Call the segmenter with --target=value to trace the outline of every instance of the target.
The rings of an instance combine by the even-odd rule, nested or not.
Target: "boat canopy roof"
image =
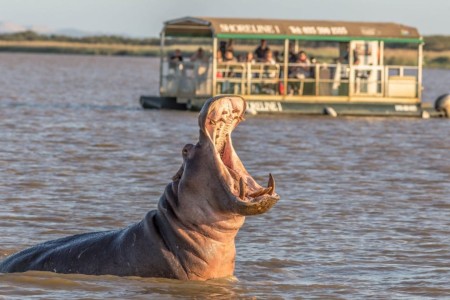
[[[209,37],[243,39],[285,39],[298,40],[347,42],[353,40],[374,40],[401,43],[423,43],[423,40],[416,28],[394,23],[356,22],[331,21],[259,19],[229,18],[191,17],[185,17],[165,22],[162,33],[167,37]]]

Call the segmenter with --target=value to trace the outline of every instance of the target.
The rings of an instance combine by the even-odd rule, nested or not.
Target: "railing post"
[[[159,89],[160,95],[163,88],[163,79],[164,73],[163,75],[164,65],[163,67],[164,61],[164,56],[165,38],[165,33],[163,30],[160,34],[160,68],[159,85]]]
[[[422,74],[423,56],[423,43],[420,43],[418,49],[418,58],[417,83],[417,96],[420,100],[422,96]]]
[[[284,91],[283,96],[286,96],[288,87],[288,72],[289,54],[289,40],[287,39],[285,39],[284,48],[285,46],[284,53],[284,62],[283,75],[283,79]]]
[[[315,96],[318,96],[319,94],[320,77],[319,71],[320,72],[319,64],[316,63],[314,66],[315,70],[314,74],[315,80]]]
[[[215,96],[217,93],[216,88],[217,90],[217,53],[218,49],[217,44],[217,38],[215,37],[214,36],[213,40],[212,67],[212,77],[213,75],[212,82],[212,96]]]
[[[252,76],[251,69],[251,62],[247,62],[246,65],[246,81],[247,79],[246,86],[246,94],[250,95],[251,93],[251,80]]]

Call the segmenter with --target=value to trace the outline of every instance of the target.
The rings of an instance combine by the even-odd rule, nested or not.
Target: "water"
[[[160,299],[188,298],[257,299],[315,298],[326,299],[433,299],[450,297],[450,121],[439,119],[351,118],[250,116],[233,134],[235,148],[249,171],[259,182],[266,182],[269,171],[274,174],[281,200],[268,214],[248,218],[237,238],[236,277],[205,282],[184,282],[173,280],[107,276],[66,275],[41,272],[0,275],[0,299],[44,298],[49,299],[109,298]],[[141,110],[137,101],[140,94],[157,93],[158,61],[150,58],[133,58],[8,54],[0,54],[0,141],[0,258],[40,242],[78,233],[119,228],[140,220],[146,211],[155,209],[160,195],[181,164],[181,150],[185,143],[194,143],[198,137],[197,113]],[[450,71],[425,70],[425,100],[430,101],[448,90]]]

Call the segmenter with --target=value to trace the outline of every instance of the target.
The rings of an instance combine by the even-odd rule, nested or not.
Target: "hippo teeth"
[[[262,188],[248,195],[250,197],[255,198],[266,194],[273,195],[275,192],[275,181],[272,175],[273,174],[269,174],[268,188]],[[241,183],[242,179],[241,177],[240,185],[241,187]],[[241,189],[241,194],[242,192],[242,187]],[[240,197],[242,198],[241,195]]]

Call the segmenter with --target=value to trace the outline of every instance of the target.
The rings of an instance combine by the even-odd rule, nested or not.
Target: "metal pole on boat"
[[[287,39],[285,39],[284,48],[284,59],[283,78],[283,83],[284,87],[283,92],[283,98],[286,96],[288,87],[288,72],[289,54],[289,40]]]
[[[213,40],[213,44],[212,63],[212,77],[213,75],[212,82],[212,96],[215,96],[217,91],[216,92],[217,83],[216,85],[217,73],[217,60],[218,42],[217,37],[214,37]]]
[[[353,64],[354,57],[353,52],[355,45],[353,41],[350,41],[348,45],[348,64],[350,69],[349,78],[349,92],[348,96],[351,98],[355,92],[355,72]]]
[[[418,67],[418,71],[417,78],[418,82],[417,87],[417,96],[420,100],[422,96],[422,74],[423,56],[423,42],[419,44],[418,49],[418,63],[417,61]]]
[[[384,56],[384,41],[380,41],[379,44],[379,60],[378,62],[381,67],[382,65],[381,72],[382,70],[381,79],[381,86],[382,96],[386,97],[386,92],[387,80],[388,76],[387,75],[388,71],[387,67],[384,66],[385,61]]]
[[[160,68],[159,75],[160,73],[159,80],[159,86],[160,94],[163,87],[163,72],[164,56],[165,38],[165,33],[163,29],[160,34]]]

